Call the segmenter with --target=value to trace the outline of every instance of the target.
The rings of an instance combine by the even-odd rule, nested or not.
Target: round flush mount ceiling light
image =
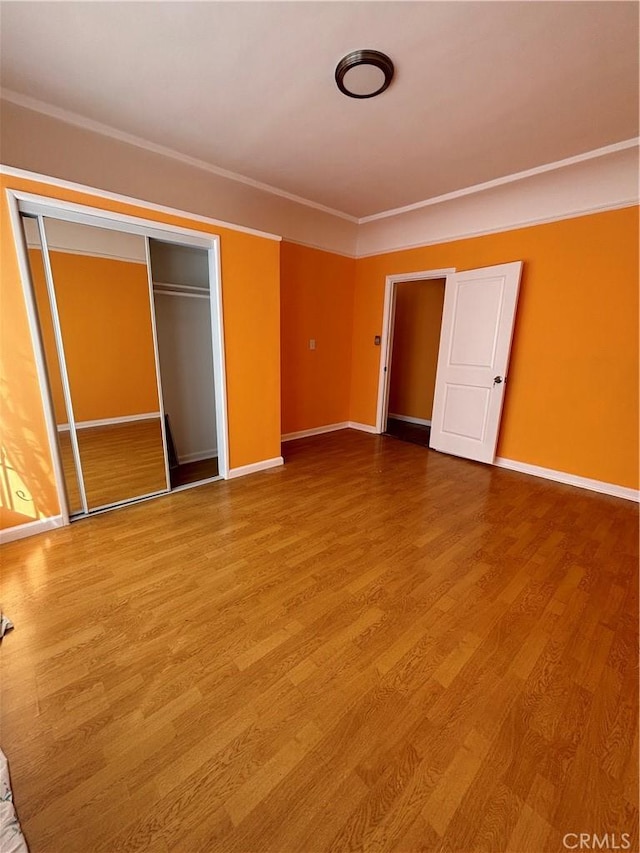
[[[359,99],[370,98],[380,94],[386,90],[391,83],[394,73],[394,65],[390,58],[381,52],[374,50],[355,50],[343,57],[338,64],[335,71],[336,84],[342,93],[350,97]]]

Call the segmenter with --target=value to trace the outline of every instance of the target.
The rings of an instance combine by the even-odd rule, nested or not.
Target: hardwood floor
[[[346,431],[284,444],[285,467],[172,495],[95,517],[42,536],[4,545],[4,609],[17,626],[2,642],[2,744],[10,762],[16,804],[32,853],[117,852],[318,853],[322,851],[508,851],[514,853],[562,852],[566,833],[599,833],[638,850],[637,707],[637,505],[620,500],[439,454],[389,438]]]
[[[388,417],[385,432],[386,435],[402,440],[411,442],[425,447],[429,446],[431,428],[429,425],[415,424],[392,417]]]
[[[218,476],[219,472],[218,461],[218,457],[214,457],[205,459],[181,464],[170,470],[170,478],[172,488],[190,484]]]

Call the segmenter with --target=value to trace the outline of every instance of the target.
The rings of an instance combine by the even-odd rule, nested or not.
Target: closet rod
[[[158,289],[154,288],[153,292],[155,296],[156,295],[165,295],[209,300],[210,297],[208,293],[201,293],[203,294],[196,293],[177,291]]]
[[[155,288],[173,290],[177,291],[209,293],[209,288],[204,286],[183,284],[172,282],[164,282],[153,280],[153,287]]]

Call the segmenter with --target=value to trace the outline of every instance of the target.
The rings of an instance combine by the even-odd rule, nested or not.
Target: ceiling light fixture
[[[335,78],[337,86],[342,93],[350,97],[359,99],[370,98],[380,94],[386,90],[391,82],[394,74],[394,65],[390,58],[381,52],[374,50],[355,50],[343,57],[338,64],[335,71]]]

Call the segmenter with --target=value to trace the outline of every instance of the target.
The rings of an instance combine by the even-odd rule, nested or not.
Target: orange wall
[[[200,231],[220,235],[224,316],[225,351],[229,423],[230,467],[237,467],[280,456],[280,388],[279,245],[276,241],[195,222],[186,217],[176,216],[75,191],[62,189],[35,181],[0,176],[2,193],[0,229],[0,362],[2,446],[8,460],[19,472],[31,493],[42,516],[56,515],[59,510],[36,367],[5,192],[11,188]],[[8,515],[8,527],[14,523],[13,516]]]
[[[58,514],[59,508],[38,380],[16,256],[12,246],[13,237],[8,215],[8,208],[3,194],[0,210],[0,237],[2,241],[0,256],[0,439],[2,447],[2,463],[17,471],[36,504],[39,514],[45,517]],[[23,517],[6,505],[0,519],[3,528],[33,521],[33,517]]]
[[[355,260],[319,250],[284,242],[281,246],[282,406],[282,429],[284,434],[347,421],[349,412],[351,349]],[[316,340],[316,350],[309,350],[309,339]]]
[[[224,232],[221,244],[221,253],[223,276],[223,304],[228,416],[231,468],[281,456],[280,373],[280,243],[232,231]]]
[[[273,241],[118,202],[33,181],[1,176],[1,189],[12,188],[220,235],[221,249],[230,454],[231,468],[279,456],[281,427],[280,394],[280,324],[282,316],[282,432],[292,432],[347,420],[375,424],[380,348],[373,345],[373,336],[381,333],[385,275],[447,267],[466,269],[517,260],[525,262],[498,452],[500,456],[637,489],[638,485],[638,208],[629,208],[476,238],[354,260],[289,243],[282,243],[282,301],[280,297],[280,247]],[[17,470],[43,517],[59,512],[36,369],[5,193],[1,193],[0,362],[2,447],[5,460]],[[19,513],[2,513],[0,523],[8,527],[19,522]],[[308,338],[316,338],[317,350],[308,350]]]
[[[357,262],[353,336],[351,420],[375,425],[380,349],[373,346],[373,335],[381,333],[385,275],[451,267],[462,270],[519,260],[525,261],[498,450],[498,456],[627,487],[638,488],[638,208],[627,208],[527,228],[361,259]]]
[[[75,420],[81,422],[156,412],[159,408],[149,299],[149,289],[146,265],[101,257],[52,251],[50,258],[62,331]],[[48,299],[40,249],[29,249],[29,255],[40,316],[43,321],[43,339],[58,424],[67,421],[55,348],[51,332]]]
[[[444,279],[401,282],[396,285],[395,316],[389,392],[389,413],[407,416],[424,420],[431,420],[444,297]]]

